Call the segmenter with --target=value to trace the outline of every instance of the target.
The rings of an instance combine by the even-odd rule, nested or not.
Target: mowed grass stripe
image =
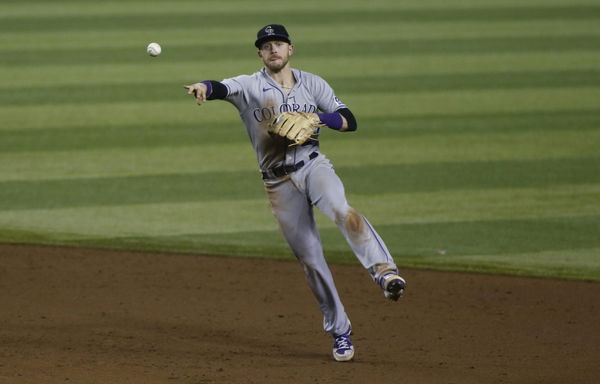
[[[340,141],[368,138],[375,138],[379,139],[384,137],[399,138],[426,136],[443,134],[449,137],[466,134],[512,133],[516,134],[520,133],[535,132],[553,135],[552,131],[594,131],[600,129],[600,108],[587,110],[555,110],[527,112],[481,113],[475,113],[451,115],[440,115],[436,114],[392,117],[358,117],[359,129],[355,135],[345,135]]]
[[[258,167],[255,155],[250,144],[246,141],[238,140],[238,142],[226,144],[214,144],[206,143],[196,146],[119,148],[96,150],[80,150],[14,153],[9,155],[0,155],[0,173],[2,181],[21,181],[115,177],[143,176],[170,175],[182,176],[189,173],[190,178],[200,177],[204,173],[223,173],[240,171],[258,174]],[[239,132],[239,136],[247,136],[245,132]]]
[[[214,102],[209,105],[200,107],[196,106],[193,98],[187,95],[183,87],[177,86],[181,93],[177,100],[168,102],[136,102],[72,104],[64,104],[59,107],[50,105],[28,106],[0,106],[0,114],[5,120],[0,127],[0,131],[7,130],[47,129],[49,126],[65,128],[74,127],[117,127],[130,124],[137,124],[144,121],[157,125],[163,125],[166,129],[173,124],[187,124],[209,129],[213,123],[236,123],[240,120],[235,108],[231,104],[224,102]]]
[[[458,189],[487,189],[515,187],[553,187],[568,184],[584,184],[600,182],[600,156],[590,158],[556,159],[488,161],[414,164],[389,164],[373,166],[336,167],[337,171],[345,182],[346,187],[354,193],[368,195],[384,191],[422,192]]]
[[[261,198],[229,200],[206,202],[167,203],[112,206],[99,206],[51,209],[35,209],[24,211],[0,211],[0,226],[12,230],[24,230],[31,229],[39,233],[53,233],[63,238],[67,237],[112,236],[116,237],[138,235],[180,234],[193,232],[210,233],[234,233],[253,229],[277,231],[277,224],[268,207],[268,201],[265,196]]]
[[[597,256],[600,251],[599,247],[569,247],[569,243],[577,243],[582,237],[578,220],[529,220],[469,223],[451,223],[431,225],[412,225],[378,226],[378,232],[383,233],[399,267],[416,267],[433,269],[486,272],[557,278],[581,279],[600,281],[600,260]],[[201,249],[212,254],[256,257],[293,258],[288,246],[277,231],[273,230],[252,231],[220,234],[157,235],[150,237],[139,236],[108,238],[63,235],[60,244],[90,247],[102,247],[171,252],[196,252]],[[321,234],[327,259],[331,262],[356,263],[356,259],[333,228],[324,228]],[[478,235],[480,244],[487,244],[486,249],[489,253],[478,253],[469,246],[470,254],[459,253],[464,247],[464,243],[458,243],[459,247],[447,249],[442,246],[457,243],[452,237],[459,236],[463,239],[469,239],[472,232]],[[563,236],[552,237],[550,243],[554,249],[525,251],[516,248],[513,252],[495,253],[495,246],[503,248],[509,240],[516,247],[523,246],[528,249],[543,247],[550,230],[559,231]],[[23,231],[13,231],[13,238],[34,239],[39,243],[57,244],[41,235]],[[523,230],[526,234],[536,233],[525,239],[512,229]],[[598,217],[586,220],[585,225],[598,225]],[[475,232],[470,231],[475,225],[479,230]],[[519,259],[520,264],[515,264],[514,259]],[[586,243],[592,237],[587,236]]]
[[[516,71],[499,73],[493,72],[485,73],[405,76],[399,75],[336,77],[327,78],[337,94],[352,93],[379,93],[383,89],[399,92],[424,92],[449,90],[543,88],[580,87],[600,86],[600,70],[564,70],[562,71]],[[173,100],[181,96],[182,90],[171,82],[166,83],[136,84],[98,84],[84,85],[13,87],[0,87],[0,105],[23,105],[66,104],[106,102],[153,101]]]
[[[124,15],[132,14],[137,15],[161,14],[178,12],[183,13],[199,13],[208,14],[212,13],[256,11],[256,3],[241,0],[230,0],[226,2],[214,1],[203,3],[201,10],[197,2],[184,0],[174,0],[167,3],[160,1],[142,1],[138,0],[108,1],[97,2],[90,0],[30,0],[25,4],[19,0],[4,0],[0,7],[1,17],[9,18],[22,17],[29,17],[34,14],[49,16],[109,16],[117,14]],[[486,9],[496,9],[501,7],[513,9],[517,7],[562,7],[572,5],[566,0],[532,0],[520,1],[512,0],[498,3],[473,0],[445,1],[438,0],[393,2],[386,0],[375,0],[369,2],[369,6],[375,9],[398,10],[416,10],[423,11],[427,9],[446,8],[450,5],[455,9],[473,8]],[[297,10],[317,12],[324,11],[355,10],[365,9],[365,1],[355,0],[346,0],[342,2],[323,3],[319,0],[305,0],[301,3],[293,3],[293,9]],[[262,8],[280,10],[289,9],[291,5],[275,0],[264,0],[260,2]],[[586,0],[577,0],[578,5],[596,5],[594,1]]]
[[[545,277],[582,279],[600,281],[600,260],[597,256],[600,248],[593,245],[598,236],[590,236],[589,228],[600,225],[600,218],[595,216],[590,218],[518,220],[438,223],[432,224],[376,225],[378,232],[382,235],[400,267],[414,267],[434,269],[498,273]],[[142,236],[64,240],[63,244],[93,247],[103,247],[172,252],[196,252],[198,248],[214,254],[258,257],[293,258],[288,246],[277,231],[272,230],[252,231],[221,234],[199,234]],[[335,228],[323,228],[320,232],[327,258],[329,262],[356,263],[356,259]],[[18,235],[25,238],[32,235],[25,233]],[[589,248],[581,244],[593,243]],[[551,235],[560,232],[560,237]],[[571,244],[580,244],[576,248]]]
[[[330,58],[303,57],[301,52],[294,57],[293,66],[311,72],[319,74],[327,80],[334,77],[380,76],[384,74],[394,76],[452,75],[501,72],[572,71],[583,71],[596,70],[600,65],[600,52],[576,51],[565,54],[558,52],[527,52],[508,54],[497,53],[481,54],[408,55],[391,54],[384,60],[377,60],[376,65],[370,57],[363,58],[357,57],[347,60],[344,66],[333,66]],[[104,64],[100,63],[88,64],[48,65],[41,70],[37,65],[3,67],[1,74],[2,87],[48,86],[52,85],[63,86],[67,85],[90,86],[98,84],[105,86],[124,83],[139,84],[167,83],[177,85],[196,80],[200,77],[218,80],[244,73],[248,74],[258,71],[261,66],[260,59],[253,55],[233,61],[211,58],[202,60],[201,70],[197,63],[156,60],[148,57],[144,64]],[[137,46],[138,54],[146,55]]]
[[[209,27],[228,25],[247,26],[255,30],[258,25],[264,25],[270,20],[279,20],[288,25],[300,24],[305,25],[328,25],[358,23],[373,20],[380,22],[409,22],[413,23],[443,21],[477,21],[486,20],[490,22],[498,21],[531,20],[586,20],[600,18],[600,6],[581,6],[529,7],[459,8],[447,7],[420,9],[370,9],[366,6],[362,9],[350,10],[341,9],[328,11],[308,10],[297,10],[292,4],[284,9],[231,11],[221,12],[203,12],[200,5],[197,12],[167,12],[160,14],[104,15],[54,16],[49,17],[34,15],[27,17],[17,17],[4,20],[0,25],[0,32],[22,32],[39,30],[60,31],[109,30],[115,29],[130,30],[145,28],[153,28],[157,29],[197,25],[199,19],[203,25]]]
[[[364,117],[375,117],[388,116],[392,119],[399,116],[414,115],[458,115],[467,113],[492,114],[511,112],[540,112],[570,110],[598,110],[600,106],[600,89],[596,87],[578,88],[499,90],[438,91],[422,92],[391,93],[382,91],[376,99],[370,94],[354,94],[339,95],[347,105],[351,106],[352,110],[356,115]]]
[[[572,249],[598,248],[600,244],[600,237],[593,235],[593,228],[600,224],[600,215],[585,216],[511,219],[501,220],[452,221],[446,222],[398,224],[374,224],[379,233],[401,263],[403,257],[428,256],[442,260],[448,265],[454,257],[460,258],[466,255],[491,255],[559,250],[567,252]],[[345,252],[347,260],[353,256],[346,250],[347,244],[344,245],[336,228],[326,228],[321,233],[323,243],[329,246],[326,248]],[[599,270],[594,272],[600,278]],[[429,264],[432,260],[427,260],[424,264]],[[416,260],[425,261],[420,257]],[[596,258],[596,265],[600,264]],[[549,234],[561,234],[557,236]]]
[[[600,215],[600,184],[561,185],[551,188],[538,187],[518,188],[499,188],[480,190],[466,190],[454,189],[446,191],[360,195],[349,192],[348,197],[350,203],[368,217],[380,224],[410,224],[462,222],[488,220],[499,220],[570,217]],[[318,214],[319,226],[327,226],[336,227],[324,215]]]
[[[9,242],[35,239],[38,243],[164,251],[171,252],[196,252],[200,249],[215,254],[280,258],[285,255],[293,258],[266,206],[259,207],[255,201],[242,201],[220,206],[207,206],[187,205],[177,209],[170,206],[136,212],[117,208],[84,209],[57,211],[34,211],[18,216],[16,222],[11,222],[13,229],[0,233],[0,239]],[[600,222],[600,215],[589,216],[534,218],[423,223],[391,224],[374,223],[399,265],[460,270],[482,271],[600,280],[600,262],[597,256],[600,238],[593,235]],[[337,229],[329,226],[320,229],[325,252],[329,261],[355,263],[356,259]],[[83,228],[69,218],[75,215],[87,218]],[[35,233],[19,229],[19,225],[34,229]],[[230,227],[228,220],[242,224],[238,227]],[[0,222],[10,218],[0,211]],[[515,258],[524,261],[525,265],[513,263]],[[132,222],[130,217],[138,217],[139,221]],[[253,229],[246,229],[249,223],[253,224]],[[171,223],[169,227],[164,226],[165,221]],[[205,227],[206,232],[196,230]]]
[[[368,56],[372,59],[386,57],[390,54],[421,55],[425,54],[490,53],[549,52],[595,51],[600,43],[600,35],[576,35],[572,36],[537,37],[463,38],[459,39],[445,38],[424,40],[420,39],[402,39],[383,41],[374,40],[368,44],[362,44],[358,50],[354,41],[330,42],[316,42],[302,46],[302,57],[352,58]],[[113,64],[126,63],[147,63],[148,58],[144,51],[146,42],[141,42],[138,50],[120,47],[67,49],[56,49],[49,47],[43,50],[35,49],[30,51],[10,50],[3,52],[0,66],[40,65],[38,66],[78,63],[85,64],[109,63]],[[215,58],[235,60],[256,55],[256,49],[248,43],[229,45],[206,43],[202,44],[180,44],[172,46],[168,54],[161,55],[160,60],[173,62],[188,61],[202,62],[205,58]],[[43,54],[43,60],[39,59]]]
[[[336,135],[334,140],[323,139],[321,147],[336,164],[346,166],[358,166],[368,164],[374,166],[387,166],[401,164],[480,162],[512,160],[516,161],[561,159],[592,158],[600,155],[598,148],[600,144],[600,129],[579,131],[575,128],[570,131],[548,131],[541,134],[539,131],[470,133],[450,135],[445,133],[404,137],[383,134],[378,138],[362,138],[357,135],[346,138]]]
[[[268,201],[263,191],[263,196],[247,199],[242,199],[183,202],[168,202],[106,206],[64,207],[58,208],[0,211],[0,224],[15,229],[26,228],[29,222],[44,231],[111,237],[137,235],[163,235],[210,234],[243,232],[261,229],[276,230],[276,224],[268,206]],[[367,216],[374,225],[419,225],[441,223],[464,223],[468,222],[568,218],[585,220],[590,217],[600,215],[599,196],[600,184],[559,186],[551,189],[537,188],[478,190],[455,190],[424,193],[394,193],[365,196],[348,194],[349,201],[358,210]],[[338,228],[335,224],[317,210],[316,217],[319,228]],[[245,221],[240,217],[236,219],[236,214],[255,217],[256,221]],[[72,227],[81,221],[82,228]],[[120,218],[130,218],[123,223]],[[228,223],[232,218],[236,223]],[[119,227],[111,227],[111,222]]]
[[[532,219],[525,219],[478,221],[463,223],[454,222],[416,225],[386,226],[380,226],[383,236],[391,237],[391,233],[395,233],[396,238],[392,241],[399,243],[404,240],[405,246],[393,244],[394,249],[400,254],[409,253],[409,249],[421,250],[420,254],[439,255],[438,250],[445,250],[449,253],[449,260],[454,255],[500,254],[505,253],[535,252],[553,250],[563,250],[567,252],[576,244],[575,249],[586,248],[597,248],[600,244],[600,237],[592,236],[591,228],[597,227],[600,222],[600,216],[595,215],[585,217]],[[550,236],[557,233],[561,236]]]
[[[364,31],[377,30],[377,41],[392,41],[400,38],[414,40],[425,40],[445,38],[479,38],[560,36],[581,35],[599,35],[600,31],[597,25],[597,20],[564,20],[506,21],[491,23],[484,21],[451,22],[410,23],[365,21],[359,24],[336,25],[334,34],[330,25],[311,26],[295,25],[288,28],[300,53],[306,45],[314,43],[352,41],[358,46],[373,43],[373,36]],[[186,29],[178,28],[156,30],[156,28],[123,31],[119,30],[78,31],[75,35],[70,31],[47,31],[7,33],[0,36],[0,41],[4,50],[17,51],[24,51],[36,49],[46,50],[50,47],[63,50],[67,49],[94,48],[99,49],[125,47],[136,50],[144,42],[150,40],[158,40],[167,53],[174,46],[185,44],[200,46],[209,42],[213,45],[236,46],[243,42],[252,47],[254,31],[245,26],[210,27],[193,25]]]
[[[445,74],[439,75],[429,74],[406,76],[358,76],[338,78],[334,77],[329,80],[331,84],[338,93],[355,93],[360,92],[377,93],[384,89],[394,89],[399,92],[410,92],[419,91],[424,92],[444,90],[508,89],[531,88],[550,88],[588,86],[600,85],[600,71],[590,70],[564,70],[562,71],[526,71],[490,72],[463,74]]]
[[[484,161],[566,159],[597,156],[600,143],[600,129],[578,129],[572,127],[560,130],[540,130],[476,131],[458,133],[434,132],[415,135],[387,132],[369,137],[358,132],[343,134],[333,131],[326,131],[322,136],[321,147],[325,154],[339,166],[373,166],[401,164],[438,163]],[[256,172],[258,167],[255,156],[244,132],[231,130],[227,134],[233,139],[216,145],[210,138],[211,131],[205,137],[198,131],[199,143],[175,146],[159,145],[152,147],[143,145],[84,150],[76,147],[62,151],[13,152],[0,155],[0,181],[21,181],[136,176],[149,175],[190,174],[193,178],[202,173],[240,171]]]
[[[375,98],[370,94],[357,93],[338,95],[360,119],[385,117],[392,119],[409,116],[454,116],[468,114],[484,115],[505,113],[534,112],[587,111],[600,109],[600,87],[578,87],[577,88],[500,90],[441,91],[421,92],[407,92],[403,93],[383,91]],[[213,123],[238,123],[240,120],[235,108],[229,103],[222,101],[215,101],[199,107],[195,105],[194,99],[185,94],[184,88],[180,88],[182,94],[172,101],[154,102],[155,101],[135,102],[72,104],[63,104],[58,108],[52,105],[0,106],[0,114],[4,120],[0,127],[0,131],[29,130],[47,129],[53,127],[67,128],[76,127],[113,127],[139,123],[142,119],[155,125],[164,124],[166,128],[174,124],[192,124],[209,129]]]
[[[561,278],[600,281],[600,260],[597,256],[600,252],[600,248],[574,248],[570,249],[549,250],[529,252],[519,252],[500,254],[458,255],[447,261],[452,269],[465,268],[472,270],[497,272],[504,271],[501,273],[528,276],[536,276],[548,278]],[[431,257],[421,261],[421,267],[425,263],[434,264],[436,269],[444,269],[444,261]],[[519,266],[514,263],[515,259],[519,260]]]
[[[215,201],[256,198],[265,194],[257,171],[237,172],[206,172],[199,174],[176,174],[37,181],[9,181],[0,183],[0,210],[14,210],[158,203],[162,202]],[[367,165],[350,167],[340,166],[336,168],[344,181],[347,190],[355,194],[370,195],[387,192],[426,192],[459,189],[479,189],[541,187],[553,187],[563,185],[600,183],[600,157],[594,158],[536,160],[407,164]]]
[[[160,124],[145,122],[112,126],[85,126],[66,128],[48,126],[38,130],[0,130],[0,153],[5,155],[26,152],[23,156],[36,156],[31,152],[78,151],[109,149],[131,149],[140,148],[149,149],[169,147],[174,154],[182,148],[199,145],[198,152],[204,152],[207,146],[218,144],[248,143],[241,120],[234,122],[212,122],[209,127],[200,126],[196,123]],[[396,138],[404,139],[442,134],[452,141],[452,136],[467,134],[514,134],[515,141],[523,134],[534,133],[547,140],[556,137],[562,142],[563,137],[557,136],[555,131],[568,131],[568,136],[578,135],[578,132],[600,130],[600,108],[599,110],[559,111],[491,114],[487,115],[471,114],[452,116],[407,116],[394,118],[382,117],[363,118],[357,115],[359,130],[354,133],[337,134],[324,129],[322,136],[322,145],[327,146],[334,141],[343,147],[347,142],[356,141],[387,139],[396,146]],[[23,163],[23,161],[0,155],[3,162]],[[587,137],[581,141],[592,143],[598,139]],[[47,154],[48,159],[35,159],[41,163],[47,163],[51,155]],[[363,150],[367,150],[372,146],[365,142]]]

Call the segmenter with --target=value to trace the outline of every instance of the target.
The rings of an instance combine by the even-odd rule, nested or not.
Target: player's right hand
[[[188,95],[192,95],[193,94],[196,99],[198,105],[202,105],[207,99],[206,92],[207,94],[207,87],[205,84],[201,83],[194,83],[196,84],[188,85],[184,85],[184,86],[188,91]]]

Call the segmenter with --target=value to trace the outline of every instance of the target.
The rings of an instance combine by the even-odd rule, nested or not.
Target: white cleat
[[[339,362],[344,362],[351,361],[354,356],[354,348],[350,340],[351,328],[345,333],[334,337],[333,354],[334,359]]]
[[[390,300],[397,301],[403,294],[406,287],[406,283],[404,279],[398,275],[394,273],[388,273],[380,278],[380,286],[383,288],[385,297]]]

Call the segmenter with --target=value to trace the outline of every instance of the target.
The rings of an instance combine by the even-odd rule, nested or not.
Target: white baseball
[[[155,57],[159,55],[160,55],[162,50],[160,45],[157,43],[153,42],[149,44],[147,48],[147,53],[151,56]]]

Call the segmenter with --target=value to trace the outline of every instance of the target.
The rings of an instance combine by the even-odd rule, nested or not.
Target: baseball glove
[[[280,136],[287,138],[294,143],[290,145],[301,145],[311,138],[318,128],[324,125],[315,114],[300,112],[283,112],[274,119],[269,125],[269,131]]]

